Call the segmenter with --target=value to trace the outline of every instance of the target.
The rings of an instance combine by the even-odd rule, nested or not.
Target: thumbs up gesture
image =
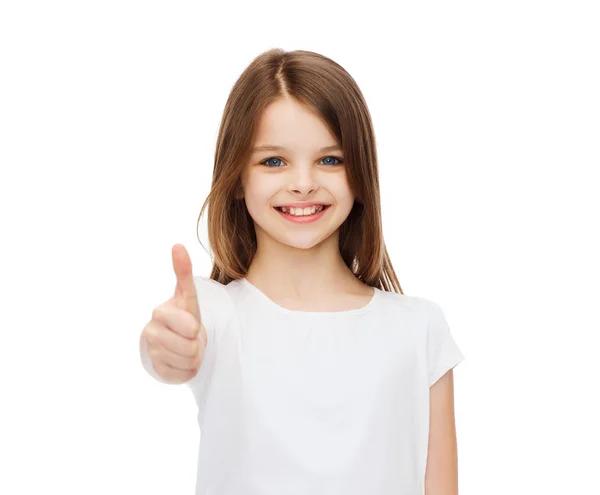
[[[174,296],[154,309],[152,313],[152,317],[142,332],[141,338],[147,341],[147,353],[156,372],[166,383],[177,384],[188,381],[196,375],[202,363],[207,342],[206,330],[201,321],[196,289],[193,279],[191,260],[184,246],[180,244],[175,244],[172,249],[172,256],[173,266],[176,276],[176,284]]]

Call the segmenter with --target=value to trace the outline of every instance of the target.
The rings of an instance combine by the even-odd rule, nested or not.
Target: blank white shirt
[[[195,276],[202,321],[207,331],[208,341],[203,364],[197,375],[187,383],[197,403],[200,434],[196,495],[423,495],[429,432],[429,388],[445,373],[464,359],[452,336],[440,306],[429,299],[377,290],[368,304],[358,309],[340,312],[308,312],[289,310],[274,302],[244,278],[223,285],[207,277]]]

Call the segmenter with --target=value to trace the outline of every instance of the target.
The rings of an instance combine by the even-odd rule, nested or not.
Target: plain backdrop
[[[199,436],[194,398],[186,385],[163,385],[145,373],[139,360],[139,336],[154,307],[173,295],[172,244],[185,244],[197,275],[210,275],[211,258],[195,237],[199,210],[209,190],[219,120],[231,86],[255,56],[270,48],[311,50],[334,59],[356,79],[369,105],[377,138],[385,241],[405,294],[430,298],[439,304],[466,359],[454,370],[461,495],[600,493],[598,372],[599,296],[600,35],[597,2],[583,1],[292,2],[88,1],[11,1],[0,4],[1,322],[0,361],[0,494],[194,494]],[[197,227],[204,246],[208,245],[205,216]]]

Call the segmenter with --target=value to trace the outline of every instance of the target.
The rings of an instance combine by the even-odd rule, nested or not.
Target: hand
[[[166,382],[175,384],[186,382],[195,376],[199,370],[202,363],[207,342],[207,336],[205,328],[201,321],[200,312],[190,257],[182,244],[175,244],[172,249],[172,257],[173,265],[176,276],[176,284],[174,296],[154,309],[152,313],[152,318],[142,331],[142,338],[146,338],[148,355],[157,374]]]

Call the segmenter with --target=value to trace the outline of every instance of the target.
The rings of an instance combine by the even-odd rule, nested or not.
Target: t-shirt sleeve
[[[200,319],[206,330],[207,336],[207,342],[201,366],[196,375],[185,383],[192,391],[199,408],[203,408],[207,392],[219,353],[219,347],[222,341],[222,336],[232,314],[232,302],[224,286],[216,281],[204,276],[194,276],[194,281],[196,288],[200,312]]]
[[[427,314],[427,345],[426,343],[428,383],[430,388],[435,383],[448,371],[464,360],[464,356],[458,347],[451,333],[444,314],[440,306],[436,303],[427,299],[422,299],[425,303]]]

